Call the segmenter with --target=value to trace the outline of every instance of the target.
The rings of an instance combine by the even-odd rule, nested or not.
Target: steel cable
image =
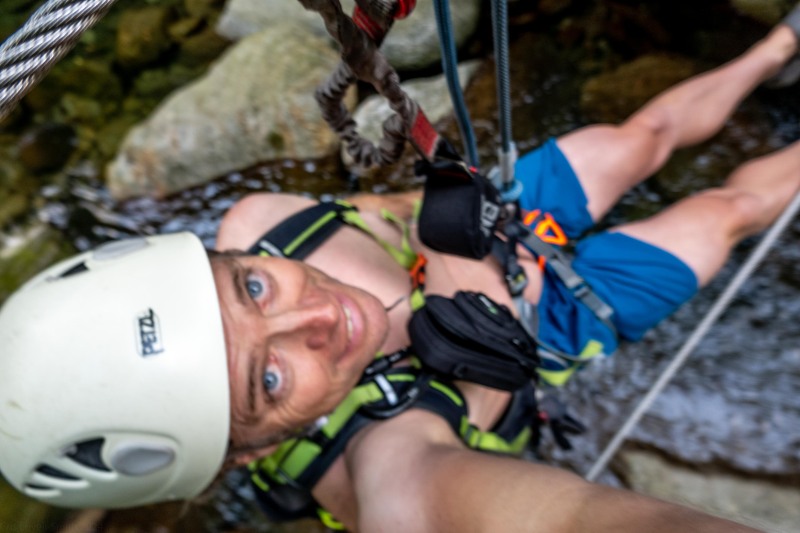
[[[0,46],[0,120],[6,117],[20,100],[48,73],[52,66],[72,49],[82,34],[103,17],[116,0],[51,0],[33,13],[26,23]]]

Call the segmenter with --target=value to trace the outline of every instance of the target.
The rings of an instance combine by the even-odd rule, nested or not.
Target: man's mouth
[[[347,344],[349,347],[353,332],[353,327],[351,311],[348,307],[344,306],[343,310],[345,317],[346,322]]]

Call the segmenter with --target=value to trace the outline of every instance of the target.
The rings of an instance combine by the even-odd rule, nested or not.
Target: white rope
[[[705,316],[661,375],[608,445],[586,475],[587,481],[594,481],[605,469],[610,460],[656,398],[678,370],[727,306],[743,284],[759,264],[781,233],[800,209],[800,191],[771,227]]]

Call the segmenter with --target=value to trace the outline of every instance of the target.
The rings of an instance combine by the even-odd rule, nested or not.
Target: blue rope
[[[449,7],[449,0],[434,0],[435,13],[442,54],[442,64],[460,132],[467,158],[471,166],[479,168],[479,160],[476,141],[469,114],[464,101],[458,75],[456,50],[452,27],[452,22]]]

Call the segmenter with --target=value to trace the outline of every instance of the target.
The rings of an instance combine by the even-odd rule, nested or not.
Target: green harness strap
[[[521,454],[530,439],[532,431],[528,426],[510,442],[495,433],[481,430],[469,422],[466,402],[460,392],[452,384],[431,378],[413,367],[399,369],[393,369],[377,375],[353,389],[343,401],[326,420],[325,424],[306,436],[291,439],[281,444],[277,450],[270,455],[250,463],[249,467],[252,483],[263,492],[300,489],[309,493],[321,476],[344,449],[347,441],[361,428],[372,422],[389,416],[390,404],[399,402],[414,386],[422,383],[418,396],[403,409],[410,407],[426,409],[442,415],[469,448],[496,453]],[[330,528],[339,523],[326,511],[317,505],[318,517]]]

